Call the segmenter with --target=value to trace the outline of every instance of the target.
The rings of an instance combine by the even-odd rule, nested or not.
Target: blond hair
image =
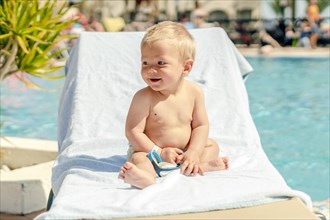
[[[152,27],[148,28],[141,42],[141,48],[145,46],[150,46],[157,41],[162,40],[172,40],[175,47],[176,45],[183,60],[190,59],[195,59],[195,42],[192,36],[183,25],[175,22],[169,21],[165,21],[152,26]]]

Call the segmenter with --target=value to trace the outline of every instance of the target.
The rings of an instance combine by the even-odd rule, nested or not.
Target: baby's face
[[[183,78],[184,62],[181,58],[177,46],[175,46],[171,40],[162,40],[154,42],[151,46],[147,45],[141,48],[141,74],[143,79],[147,84],[150,88],[156,91],[167,92],[175,92]]]

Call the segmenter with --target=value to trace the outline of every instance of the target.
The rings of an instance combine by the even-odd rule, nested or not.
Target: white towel
[[[126,161],[127,141],[124,135],[125,118],[134,93],[145,85],[140,75],[140,42],[144,33],[82,33],[71,53],[67,66],[67,75],[59,110],[59,156],[54,166],[52,178],[53,189],[56,196],[50,211],[40,215],[37,219],[107,218],[122,217],[132,217],[186,213],[254,206],[292,197],[299,197],[311,208],[311,200],[307,194],[290,189],[282,177],[269,161],[261,146],[258,134],[249,111],[248,96],[241,76],[253,70],[238,51],[221,28],[190,30],[197,43],[197,55],[195,64],[189,78],[201,85],[205,93],[206,105],[210,122],[210,136],[217,141],[230,160],[230,169],[226,171],[208,173],[204,176],[187,177],[175,171],[163,178],[157,179],[158,183],[142,190],[136,189],[117,178],[119,168]]]

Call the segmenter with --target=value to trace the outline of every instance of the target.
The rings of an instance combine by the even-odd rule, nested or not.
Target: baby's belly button
[[[185,147],[187,144],[189,140],[189,135],[184,135],[180,134],[176,133],[178,134],[166,135],[162,136],[161,138],[163,143],[168,146],[179,147]]]

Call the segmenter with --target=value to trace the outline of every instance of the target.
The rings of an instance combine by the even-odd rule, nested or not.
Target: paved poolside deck
[[[239,50],[244,56],[249,57],[295,57],[316,58],[321,57],[325,58],[330,57],[330,47],[322,47],[314,49],[304,48],[299,47],[293,48],[294,47],[273,48],[267,49],[263,51],[256,45],[251,46],[253,47],[246,47],[238,45]],[[267,52],[269,53],[265,53],[265,51]]]
[[[25,215],[12,215],[4,213],[0,213],[0,220],[32,220],[37,216],[42,213],[46,211],[45,210],[42,210],[35,212]]]

